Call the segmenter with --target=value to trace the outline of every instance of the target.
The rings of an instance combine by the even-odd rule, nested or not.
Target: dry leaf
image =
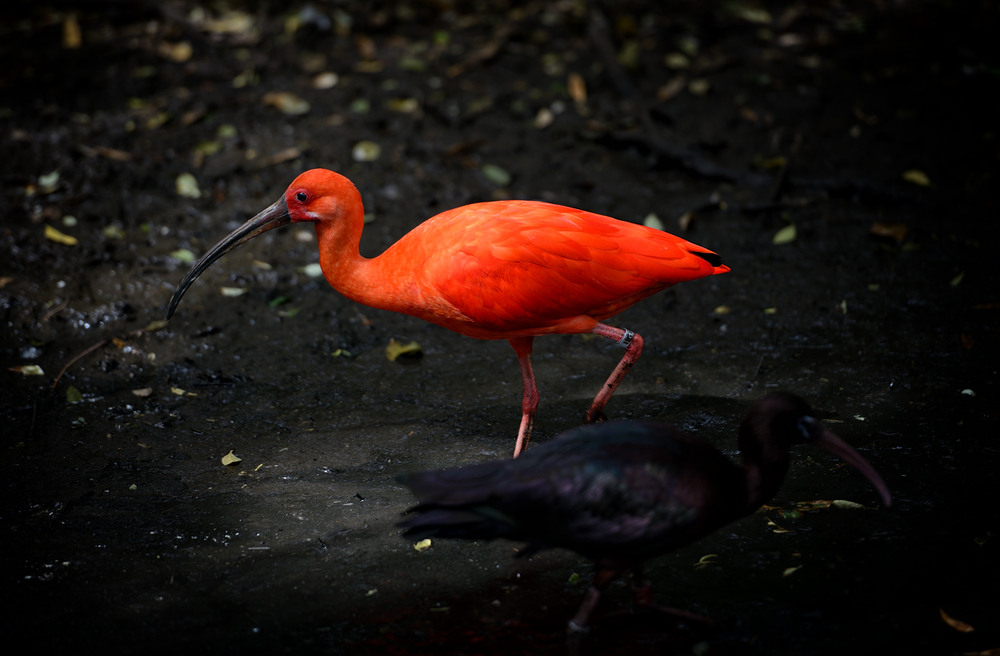
[[[263,99],[264,104],[272,106],[276,108],[284,114],[296,116],[305,114],[309,112],[311,108],[309,102],[297,95],[290,92],[268,92]]]
[[[234,454],[233,450],[232,450],[222,457],[221,461],[223,465],[229,466],[241,462],[241,458],[240,458]]]
[[[39,376],[44,375],[43,369],[38,365],[23,365],[9,368],[10,371],[28,376],[35,375]]]
[[[975,630],[974,627],[966,623],[951,617],[941,608],[938,609],[941,617],[944,622],[957,631],[965,633],[971,632]]]
[[[186,172],[178,175],[175,181],[176,192],[182,197],[196,199],[201,197],[201,192],[196,179],[192,174]]]
[[[432,541],[428,538],[429,539],[424,539],[417,542],[412,546],[417,552],[423,551],[431,547]]]
[[[877,221],[871,226],[869,231],[871,235],[878,237],[890,238],[898,242],[902,242],[907,233],[908,229],[906,224],[901,222],[885,222]]]
[[[903,173],[903,179],[906,181],[920,186],[929,187],[930,183],[928,176],[923,171],[912,169]]]
[[[797,236],[797,232],[795,224],[791,224],[784,227],[775,234],[772,239],[772,244],[777,245],[782,245],[794,242]]]
[[[421,347],[416,341],[412,341],[406,344],[402,344],[394,339],[390,339],[390,341],[386,348],[386,356],[390,361],[394,361],[402,355],[416,356],[422,353]]]
[[[72,246],[77,244],[78,240],[74,237],[61,232],[46,223],[44,234],[46,239],[62,244]]]
[[[585,82],[582,76],[577,73],[570,73],[567,79],[567,89],[570,96],[577,104],[585,104],[587,99],[587,94]]]
[[[656,230],[662,231],[666,228],[663,223],[655,213],[650,213],[643,219],[643,225]]]
[[[368,162],[377,160],[380,157],[381,151],[380,145],[375,142],[368,140],[362,140],[355,144],[352,150],[352,158],[358,162]]]

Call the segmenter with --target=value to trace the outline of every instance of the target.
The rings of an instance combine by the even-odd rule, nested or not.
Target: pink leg
[[[585,419],[588,424],[604,420],[604,409],[613,394],[631,367],[641,355],[643,344],[641,336],[625,329],[617,328],[599,322],[592,331],[595,334],[618,342],[626,351],[622,358],[607,380],[587,411]]]
[[[523,450],[527,447],[531,437],[534,419],[539,402],[539,395],[533,372],[531,361],[531,355],[533,343],[533,337],[517,337],[509,340],[516,353],[521,370],[523,387],[522,412],[522,418],[513,455],[514,458],[518,457]]]

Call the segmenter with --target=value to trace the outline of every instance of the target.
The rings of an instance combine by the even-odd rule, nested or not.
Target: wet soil
[[[2,606],[0,634],[6,644],[25,639],[34,651],[308,653],[803,653],[976,653],[1000,647],[996,508],[998,311],[992,248],[997,236],[997,5],[921,2],[719,3],[569,2],[552,3],[228,3],[8,3],[3,12],[0,71],[2,382]],[[308,233],[296,228],[269,233],[217,263],[191,288],[171,322],[160,328],[167,300],[195,256],[277,197],[298,172],[320,166],[342,171],[359,185],[370,213],[361,251],[374,256],[425,217],[459,204],[495,198],[545,199],[639,222],[654,212],[666,228],[721,253],[733,271],[650,297],[614,320],[644,336],[646,351],[608,407],[611,418],[653,418],[697,432],[735,456],[735,424],[749,403],[774,388],[807,396],[831,426],[879,469],[895,495],[887,510],[862,478],[822,454],[801,449],[775,505],[649,564],[658,602],[711,616],[713,627],[629,612],[627,581],[612,589],[592,634],[568,646],[563,631],[592,571],[586,560],[562,550],[514,560],[515,544],[438,542],[418,554],[393,526],[412,499],[395,474],[509,456],[519,417],[520,381],[509,345],[464,338],[429,324],[350,303],[304,268],[318,259]],[[614,345],[575,335],[538,339],[535,366],[543,399],[535,435],[538,443],[574,426],[621,352]],[[844,498],[864,506],[788,515],[797,501]],[[384,349],[390,340],[420,343],[422,356],[389,361]],[[181,174],[192,175],[201,197],[178,193]],[[375,160],[353,156],[362,140],[380,146]],[[775,244],[774,235],[794,224],[794,240]],[[220,463],[230,450],[243,459],[237,466]]]

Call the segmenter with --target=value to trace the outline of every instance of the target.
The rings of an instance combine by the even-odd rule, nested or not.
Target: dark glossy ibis
[[[570,549],[596,562],[594,581],[569,626],[573,629],[585,629],[606,585],[629,569],[639,584],[643,561],[686,544],[756,510],[779,490],[789,466],[789,448],[800,441],[823,447],[857,468],[875,487],[887,507],[892,501],[884,480],[864,458],[819,422],[803,399],[789,393],[775,392],[754,404],[741,421],[738,440],[744,463],[738,466],[705,441],[668,426],[638,421],[607,422],[577,428],[529,451],[516,460],[493,461],[454,469],[403,474],[399,480],[411,489],[419,502],[399,525],[409,538],[439,537],[469,539],[504,538],[528,543],[521,556],[556,546]],[[652,600],[647,586],[645,595],[636,599]]]

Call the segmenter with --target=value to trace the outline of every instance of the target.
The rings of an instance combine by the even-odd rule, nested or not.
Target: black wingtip
[[[692,253],[697,256],[702,258],[714,267],[719,267],[723,265],[723,260],[721,256],[713,252],[703,252],[693,251]]]

